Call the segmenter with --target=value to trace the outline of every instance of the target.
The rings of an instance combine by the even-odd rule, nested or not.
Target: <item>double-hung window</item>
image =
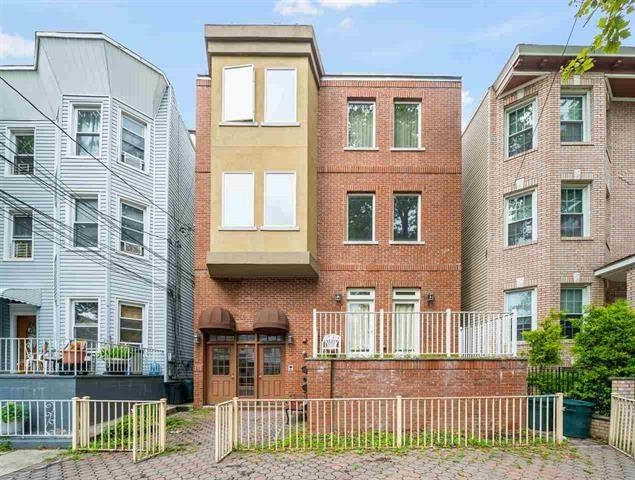
[[[346,353],[354,355],[366,355],[374,353],[375,340],[374,336],[375,328],[375,323],[374,304],[375,294],[374,289],[348,289],[346,300]]]
[[[143,305],[124,303],[123,302],[119,304],[119,342],[129,344],[141,345],[143,342],[143,325],[144,309]]]
[[[99,156],[100,150],[101,111],[99,107],[75,107],[75,154],[78,156]]]
[[[16,259],[29,259],[33,257],[33,218],[31,214],[20,213],[16,213],[11,216],[11,234],[10,257]]]
[[[146,166],[146,157],[145,153],[146,149],[146,131],[147,125],[127,115],[122,114],[121,137],[121,162],[134,167],[145,172]]]
[[[370,149],[375,148],[375,102],[369,101],[348,101],[348,148],[357,149]]]
[[[33,131],[22,131],[13,133],[13,139],[15,150],[14,161],[12,167],[12,171],[13,175],[32,175],[34,172],[34,155],[35,137]]]
[[[374,242],[374,227],[375,222],[374,213],[375,195],[371,193],[349,193],[347,199],[347,241],[352,242]]]
[[[297,80],[297,73],[295,68],[267,68],[265,71],[265,112],[264,119],[266,123],[273,124],[284,124],[295,123],[297,120],[296,110]]]
[[[562,286],[560,292],[560,307],[561,311],[565,312],[565,317],[562,322],[562,332],[564,337],[571,340],[578,331],[572,320],[582,317],[584,312],[584,308],[588,303],[588,287],[584,286]]]
[[[563,185],[561,189],[561,237],[588,237],[590,234],[589,222],[590,218],[589,211],[589,186],[573,185]]]
[[[293,172],[266,172],[265,175],[264,228],[295,228],[296,220],[296,174]]]
[[[247,123],[255,121],[255,86],[254,65],[241,65],[223,67],[222,122],[232,122]]]
[[[395,354],[409,355],[420,354],[420,317],[419,313],[420,307],[420,289],[412,289],[398,288],[393,290],[392,337],[393,348]]]
[[[99,304],[97,300],[73,300],[71,303],[71,313],[73,321],[73,338],[80,340],[86,340],[96,342],[98,339],[99,313]]]
[[[517,290],[505,292],[505,311],[510,312],[515,310],[517,315],[517,341],[524,341],[522,333],[536,328],[536,322],[537,318],[536,311],[536,289],[526,289],[524,290]]]
[[[533,101],[524,105],[512,108],[506,111],[507,142],[507,156],[511,157],[530,150],[534,148],[534,110],[535,104]]]
[[[506,246],[522,245],[535,241],[537,237],[536,232],[535,216],[536,192],[532,191],[508,197],[505,200],[505,228]]]
[[[120,251],[139,256],[144,256],[144,242],[145,210],[126,202],[121,202],[121,232]]]
[[[97,198],[76,198],[75,202],[73,226],[73,247],[94,248],[98,246],[98,218],[97,214],[98,208],[98,202]]]
[[[560,132],[561,142],[582,142],[587,140],[587,129],[588,127],[586,119],[586,94],[567,94],[560,97]]]
[[[254,229],[254,174],[250,172],[223,172],[222,189],[222,228],[233,229]]]
[[[393,147],[396,149],[417,149],[421,147],[420,142],[421,104],[418,102],[411,102],[402,101],[394,103],[394,118]]]
[[[405,194],[395,194],[393,198],[393,242],[418,242],[420,239],[420,194]]]

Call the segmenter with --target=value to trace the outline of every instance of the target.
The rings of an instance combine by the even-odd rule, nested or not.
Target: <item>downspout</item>
[[[166,92],[168,97],[167,125],[166,131],[167,135],[166,144],[166,153],[165,157],[166,165],[165,169],[166,173],[165,182],[166,187],[165,194],[165,212],[170,212],[169,204],[170,176],[170,150],[172,134],[171,127],[173,101],[172,100],[172,87],[168,84]],[[164,334],[164,382],[169,381],[168,372],[168,360],[169,356],[168,349],[168,314],[170,298],[169,273],[170,266],[166,263],[165,272],[165,282],[166,290],[165,294],[163,332]],[[167,213],[163,213],[166,218],[165,224],[166,226],[166,258],[170,260],[169,253],[170,231],[169,225],[170,218]]]
[[[112,248],[112,225],[107,225],[107,243],[111,248],[107,248],[107,260],[105,272],[106,292],[106,341],[111,338],[112,317],[111,298],[111,276]],[[110,167],[111,161],[111,132],[115,118],[113,110],[111,91],[110,90],[107,103],[109,108],[109,119],[106,139],[106,143],[108,150],[107,161]],[[111,209],[112,200],[111,197],[111,172],[108,168],[106,171],[106,206],[105,210],[107,215],[112,216]]]

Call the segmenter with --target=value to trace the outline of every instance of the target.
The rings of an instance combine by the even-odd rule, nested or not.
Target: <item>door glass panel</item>
[[[281,347],[265,347],[263,350],[263,375],[281,375]]]
[[[241,342],[255,342],[256,340],[256,335],[254,334],[239,334],[238,337],[238,341]]]
[[[416,307],[414,303],[395,303],[394,308],[393,340],[395,347],[395,353],[404,354],[411,354],[418,353],[417,341],[418,335],[416,322],[418,317],[414,314]]]
[[[230,375],[230,347],[218,347],[213,349],[212,360],[212,375]]]
[[[347,348],[348,352],[352,354],[363,354],[372,353],[373,337],[374,325],[370,302],[347,302],[346,324]]]
[[[238,354],[238,396],[250,397],[255,395],[255,348],[252,346],[240,346]]]

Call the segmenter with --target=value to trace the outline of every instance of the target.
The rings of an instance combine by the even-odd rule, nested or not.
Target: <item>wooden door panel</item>
[[[259,364],[258,371],[259,398],[281,398],[283,390],[282,385],[283,364],[284,352],[284,346],[280,345],[269,345],[265,346],[261,345],[259,349]]]
[[[234,347],[230,345],[208,345],[207,350],[205,370],[206,382],[206,404],[217,403],[231,399],[235,396],[235,360]]]

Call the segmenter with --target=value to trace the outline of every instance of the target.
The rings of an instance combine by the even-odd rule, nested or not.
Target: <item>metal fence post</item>
[[[220,459],[221,446],[220,429],[221,416],[220,415],[220,410],[217,405],[215,408],[215,424],[214,428],[215,432],[214,442],[215,462],[218,463]]]
[[[166,426],[167,418],[167,399],[163,397],[160,401],[160,423],[159,427],[160,437],[160,452],[163,452],[165,449],[167,424]]]
[[[512,354],[515,358],[517,355],[517,310],[513,308],[511,317],[512,323],[511,330]]]
[[[79,415],[80,415],[79,408],[79,397],[73,397],[72,400],[72,449],[73,451],[77,450],[78,446],[79,428],[80,424]]]
[[[564,403],[563,405],[564,393],[556,393],[556,423],[555,427],[556,431],[556,443],[560,444],[563,440],[564,436],[563,431],[563,425]]]
[[[446,356],[450,357],[451,353],[451,309],[449,308],[447,309],[446,310],[446,327],[445,331],[446,347]]]
[[[238,443],[238,397],[233,397],[233,403],[231,413],[232,411],[232,424],[231,422],[232,428],[232,449],[237,447]]]
[[[403,404],[402,402],[402,398],[399,394],[396,398],[396,439],[397,447],[399,448],[403,446],[403,413],[402,408]]]
[[[382,359],[384,355],[384,310],[380,308],[380,314],[379,323],[380,321],[379,330],[379,354]],[[393,347],[394,349],[394,344]]]
[[[81,400],[81,408],[82,412],[80,418],[81,423],[80,427],[81,435],[80,444],[80,448],[88,448],[90,440],[90,396],[84,396]]]
[[[317,310],[313,308],[313,358],[317,358],[318,354],[318,338],[317,317]]]

